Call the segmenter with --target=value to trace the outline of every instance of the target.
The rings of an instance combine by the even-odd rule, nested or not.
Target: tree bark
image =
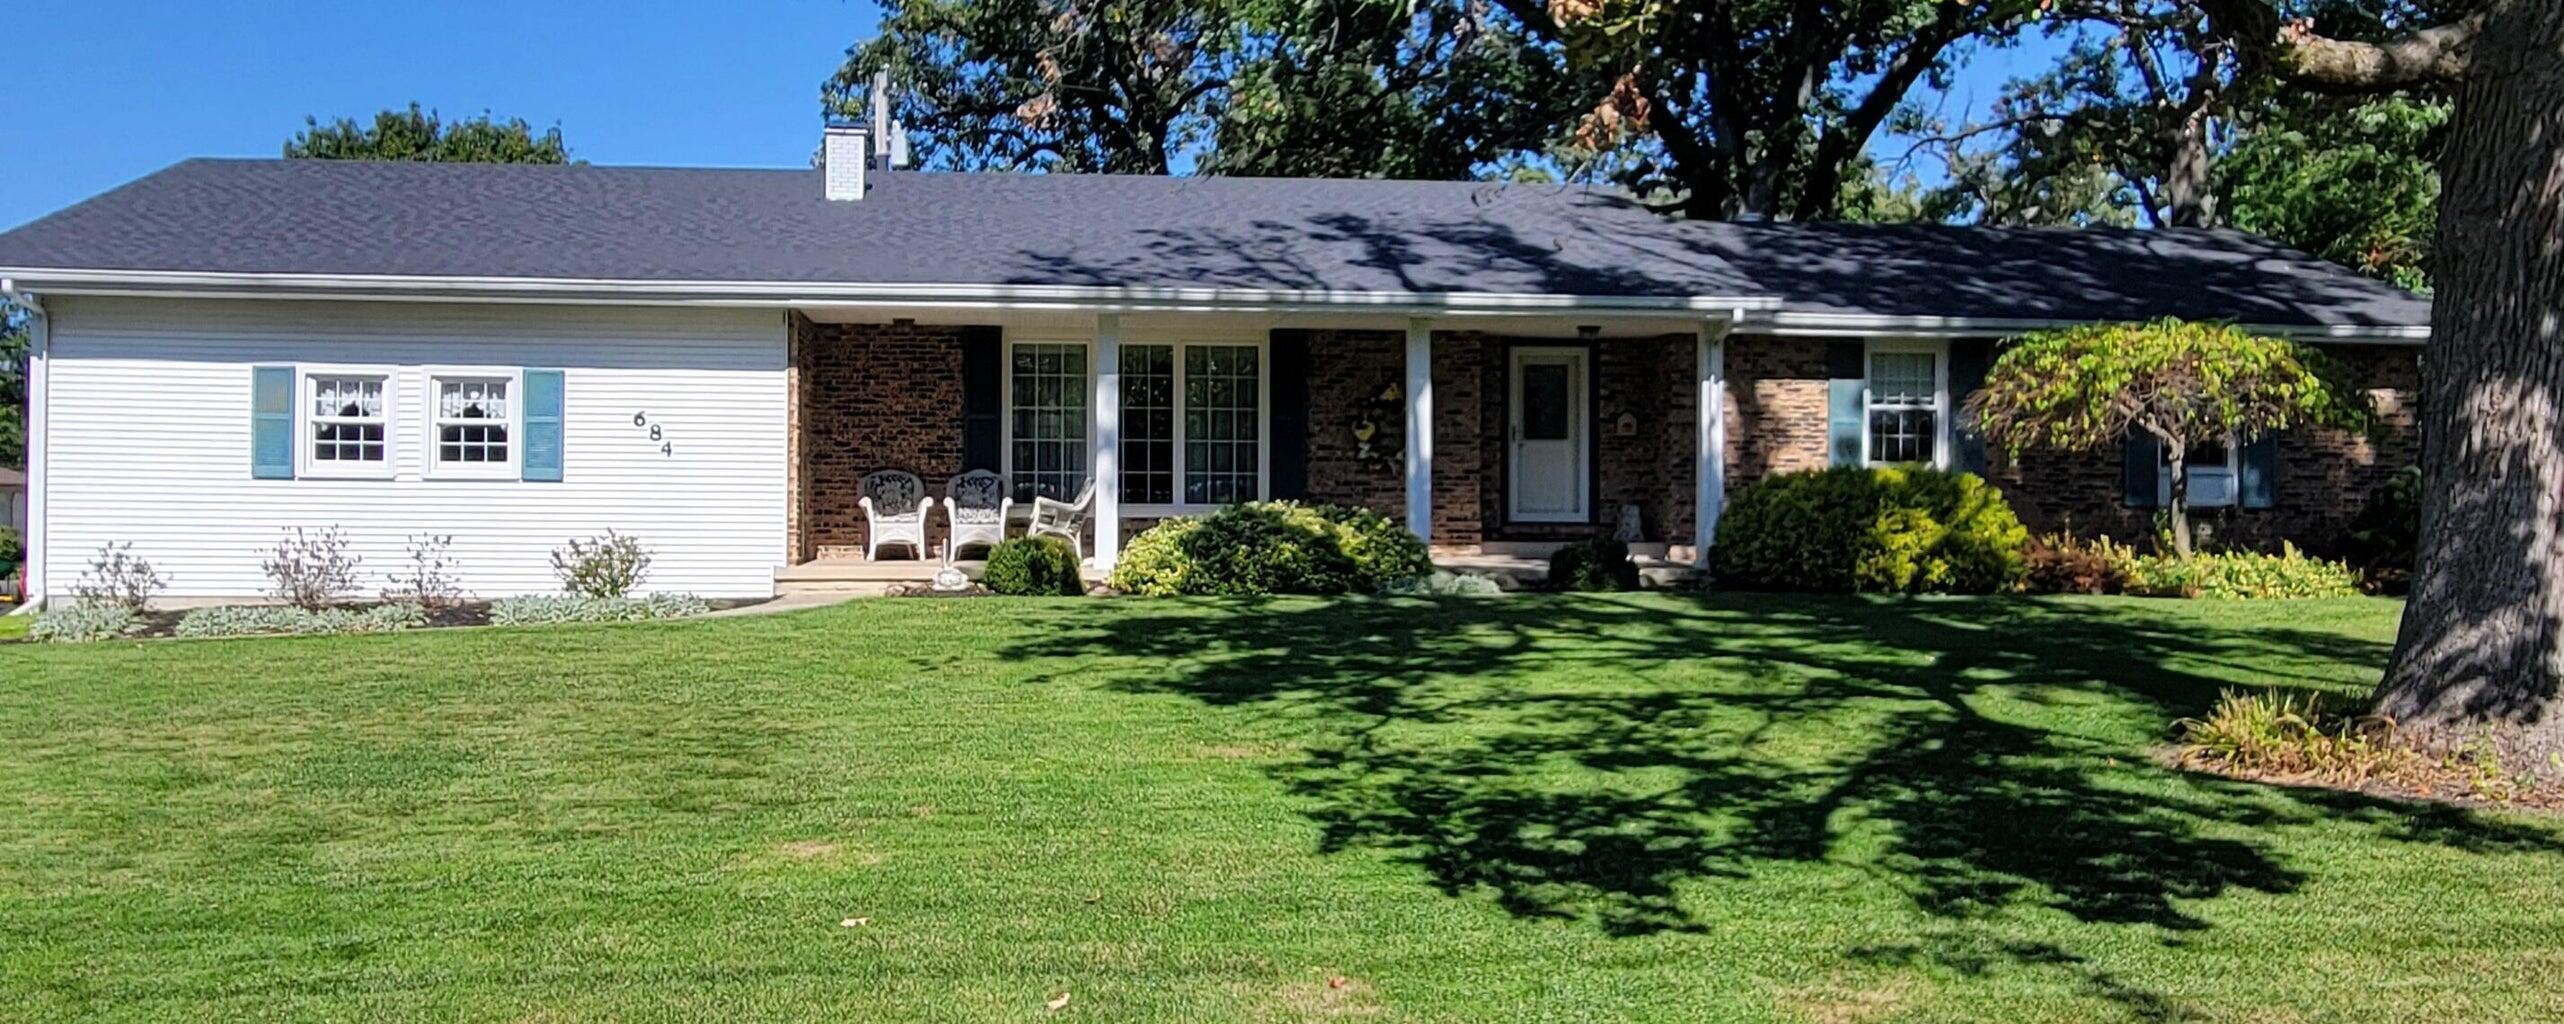
[[[2436,240],[2440,271],[2422,398],[2424,493],[2418,566],[2398,641],[2379,694],[2378,710],[2427,743],[2465,740],[2488,728],[2521,757],[2516,768],[2564,775],[2564,691],[2564,5],[2551,0],[2498,0],[2486,10],[2460,89],[2443,166],[2444,188]]]

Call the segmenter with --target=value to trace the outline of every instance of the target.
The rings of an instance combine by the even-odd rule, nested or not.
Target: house
[[[2313,538],[2339,531],[2366,495],[2417,449],[2411,404],[2427,301],[2242,233],[1673,222],[1596,188],[1548,184],[967,174],[877,170],[860,128],[834,127],[815,170],[753,170],[200,160],[184,162],[0,236],[0,273],[12,298],[41,311],[31,372],[32,588],[61,595],[100,544],[128,541],[167,576],[172,596],[236,596],[263,590],[259,556],[284,526],[343,526],[371,567],[397,563],[411,534],[449,534],[467,586],[483,596],[554,589],[546,555],[566,539],[614,529],[641,536],[657,553],[649,586],[722,597],[771,594],[779,568],[860,551],[865,527],[853,489],[866,472],[904,468],[934,488],[972,467],[1004,472],[1019,495],[1067,496],[1096,481],[1091,557],[1105,566],[1148,521],[1262,495],[1362,504],[1388,511],[1443,551],[1523,550],[1634,524],[1642,541],[1676,560],[1702,557],[1726,494],[1777,471],[1862,462],[1988,467],[1988,454],[1953,415],[2005,335],[2056,324],[2163,316],[2222,319],[2325,344],[2380,390],[2395,428],[2379,439],[2316,432],[2231,447],[2202,474],[2201,497],[2232,504],[2230,530]],[[2161,486],[2155,458],[2033,456],[1992,468],[2034,526],[2143,531]]]

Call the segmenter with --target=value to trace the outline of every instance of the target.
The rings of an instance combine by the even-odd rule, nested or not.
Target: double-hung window
[[[1079,343],[1030,342],[1013,344],[1008,367],[1008,473],[1019,502],[1039,496],[1065,501],[1074,499],[1087,479],[1090,378],[1087,346]]]
[[[1867,353],[1867,380],[1865,402],[1865,461],[1871,464],[1944,464],[1944,434],[1947,418],[1945,390],[1942,384],[1942,352],[1936,348],[1872,346]]]
[[[432,437],[429,463],[431,474],[505,476],[513,473],[517,454],[515,383],[513,376],[432,374],[430,378]]]
[[[390,428],[391,377],[386,373],[316,372],[304,376],[305,424],[303,455],[306,471],[327,475],[389,475],[392,465],[389,440]]]
[[[1121,387],[1123,404],[1122,485],[1124,501],[1141,506],[1211,506],[1258,500],[1263,490],[1264,397],[1262,348],[1254,343],[1187,343],[1127,343],[1123,346]]]

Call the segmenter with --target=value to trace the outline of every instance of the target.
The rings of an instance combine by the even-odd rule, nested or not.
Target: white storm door
[[[1586,350],[1574,348],[1516,348],[1510,356],[1510,443],[1509,516],[1519,522],[1589,522],[1589,424]]]

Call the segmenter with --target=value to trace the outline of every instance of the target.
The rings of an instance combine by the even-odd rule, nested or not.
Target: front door
[[[1525,522],[1589,522],[1587,352],[1577,348],[1517,348],[1512,351],[1510,370],[1510,445],[1509,512],[1511,520]]]

